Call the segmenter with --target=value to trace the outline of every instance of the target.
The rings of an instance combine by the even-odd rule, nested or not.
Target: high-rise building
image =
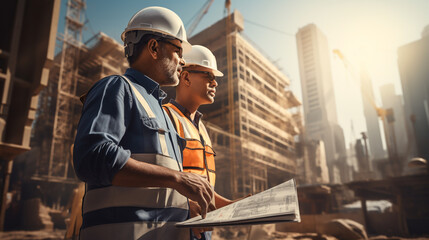
[[[412,131],[415,137],[412,139],[416,144],[417,152],[415,156],[423,157],[429,161],[429,149],[428,145],[429,141],[429,70],[428,66],[429,58],[429,25],[423,30],[421,39],[399,47],[398,52],[398,64],[404,98],[405,112],[405,117],[406,123]]]
[[[374,92],[373,88],[372,81],[365,68],[361,66],[360,78],[362,98],[363,107],[367,130],[368,144],[369,152],[370,168],[371,170],[371,161],[378,159],[382,159],[386,157],[386,153],[383,147],[381,134],[379,116],[378,118],[375,102]]]
[[[290,81],[279,69],[255,48],[241,33],[244,28],[242,15],[236,10],[231,16],[230,28],[227,32],[226,17],[192,37],[189,41],[193,44],[203,45],[209,48],[216,56],[218,67],[225,75],[218,83],[215,102],[209,105],[202,106],[199,110],[204,114],[203,120],[207,122],[206,126],[210,135],[216,155],[216,171],[217,175],[216,190],[227,197],[242,196],[249,193],[255,193],[280,183],[296,175],[295,143],[294,138],[299,132],[298,128],[294,119],[295,115],[288,110],[296,108],[301,104],[288,88]],[[231,49],[230,62],[232,72],[228,72],[228,54],[226,36],[230,37]],[[232,95],[227,94],[232,83]],[[231,122],[233,127],[231,132]]]
[[[343,172],[338,170],[344,165],[338,161],[346,161],[345,142],[343,132],[338,123],[333,81],[331,72],[330,53],[326,37],[315,24],[310,24],[299,29],[296,35],[301,82],[303,101],[306,136],[307,139],[318,140],[322,140],[325,146],[326,160],[328,165],[330,178],[330,182],[341,182],[342,177],[337,174]]]
[[[410,143],[408,139],[409,135],[407,131],[405,120],[405,114],[404,109],[403,100],[402,96],[395,93],[394,84],[387,84],[380,87],[381,98],[384,109],[393,109],[393,121],[389,129],[389,138],[390,138],[388,142],[391,146],[392,152],[400,159],[407,157],[411,148],[409,144]]]

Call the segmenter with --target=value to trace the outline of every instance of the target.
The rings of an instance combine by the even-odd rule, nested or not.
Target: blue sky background
[[[291,79],[291,88],[300,100],[301,94],[299,70],[295,36],[299,28],[311,23],[316,24],[327,37],[330,49],[339,48],[357,69],[360,63],[365,64],[373,81],[374,89],[378,98],[379,87],[384,84],[393,83],[398,94],[402,93],[397,64],[397,47],[418,40],[424,27],[429,24],[429,0],[268,0],[264,1],[248,0],[231,0],[231,9],[240,11],[245,19],[245,25],[244,34]],[[150,6],[161,6],[171,9],[181,17],[186,27],[190,26],[190,21],[202,7],[207,0],[184,0],[180,1],[152,0],[87,0],[85,16],[87,22],[83,39],[87,40],[100,30],[121,43],[120,36],[132,15],[141,9]],[[353,122],[356,138],[361,131],[366,131],[360,97],[357,83],[353,74],[345,71],[344,66],[338,59],[332,56],[331,62],[334,81],[339,123],[343,128],[347,142],[351,141],[353,134],[351,130],[351,122]],[[200,22],[194,34],[216,22],[225,16],[224,0],[215,0],[207,13]],[[62,0],[60,20],[58,31],[64,33],[64,19],[66,12],[66,0]]]

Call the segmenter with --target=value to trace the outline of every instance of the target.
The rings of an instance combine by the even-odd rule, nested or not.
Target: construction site
[[[356,142],[354,158],[358,166],[358,171],[345,164],[345,149],[340,155],[337,148],[334,161],[329,158],[329,141],[315,138],[306,127],[304,104],[290,88],[291,79],[244,34],[244,17],[238,10],[232,11],[226,0],[224,17],[187,39],[191,44],[207,46],[216,57],[219,70],[224,73],[217,89],[215,103],[199,108],[215,151],[217,180],[215,190],[223,196],[234,199],[261,192],[293,178],[296,180],[302,222],[237,227],[215,228],[212,239],[404,239],[415,237],[428,240],[429,212],[429,173],[426,161],[397,154],[395,146],[388,146],[388,155],[370,166],[370,156],[365,135]],[[110,36],[100,32],[83,42],[86,2],[81,0],[67,0],[64,33],[57,32],[61,1],[57,0],[30,1],[20,0],[6,3],[0,12],[3,20],[0,24],[4,37],[0,41],[0,142],[1,180],[0,239],[78,239],[69,231],[73,206],[79,188],[85,186],[77,177],[73,168],[72,148],[83,105],[81,97],[99,80],[110,75],[122,75],[129,66],[124,54],[124,46]],[[191,33],[214,1],[207,1],[187,32]],[[421,147],[413,152],[427,159],[427,148]],[[165,103],[176,94],[173,87],[163,89],[168,93]],[[382,120],[391,123],[388,112],[383,112]],[[385,129],[386,139],[392,139],[392,131]],[[416,139],[416,144],[426,141],[425,137]]]

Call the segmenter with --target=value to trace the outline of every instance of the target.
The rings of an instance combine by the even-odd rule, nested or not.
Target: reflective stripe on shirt
[[[149,117],[150,118],[155,118],[155,116],[149,105],[139,92],[133,85],[131,81],[125,76],[122,76],[129,84],[133,92],[140,103],[145,110]],[[159,131],[159,139],[162,152],[165,156],[169,156],[165,136],[165,131]]]
[[[87,192],[84,199],[83,210],[83,214],[104,208],[129,206],[136,207],[159,208],[166,208],[173,207],[187,209],[187,198],[180,194],[175,190],[168,188],[157,188],[155,187],[147,188],[127,187],[113,186],[108,186],[110,187],[96,188]],[[157,154],[132,154],[131,157],[136,160],[169,168],[174,170],[179,171],[176,161],[171,158]]]

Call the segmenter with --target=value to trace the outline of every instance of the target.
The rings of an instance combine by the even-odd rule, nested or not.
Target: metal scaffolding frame
[[[80,96],[88,91],[95,82],[108,75],[117,74],[122,74],[128,66],[127,62],[123,54],[123,46],[103,33],[96,34],[84,43],[82,43],[82,33],[84,25],[84,15],[85,2],[81,0],[69,0],[67,4],[67,14],[65,24],[64,35],[59,38],[61,49],[55,58],[55,65],[50,73],[48,86],[41,94],[35,127],[35,131],[32,138],[32,145],[37,149],[33,157],[36,158],[37,164],[32,179],[49,182],[68,183],[76,183],[77,179],[72,168],[72,158],[71,149],[81,113],[82,107]]]
[[[67,179],[69,165],[71,156],[70,147],[72,145],[74,135],[73,128],[74,124],[73,121],[76,115],[78,114],[76,104],[79,100],[76,94],[78,79],[79,57],[82,50],[82,32],[84,25],[84,16],[83,11],[85,8],[85,0],[69,0],[67,4],[67,11],[65,25],[64,35],[62,39],[62,47],[58,86],[58,91],[54,121],[53,132],[49,160],[49,167],[47,175],[48,179],[53,178]]]

